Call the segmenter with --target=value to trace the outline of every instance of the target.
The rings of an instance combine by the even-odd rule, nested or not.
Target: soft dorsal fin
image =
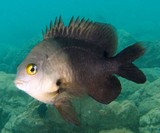
[[[70,21],[68,26],[65,26],[63,23],[61,16],[58,18],[60,19],[56,18],[53,26],[52,21],[50,24],[50,28],[46,27],[46,33],[43,32],[43,34],[44,40],[51,39],[51,38],[54,39],[58,38],[59,39],[67,39],[82,40],[89,43],[92,43],[99,46],[105,50],[106,52],[105,54],[108,56],[113,56],[117,47],[117,36],[115,30],[115,29],[112,25],[108,24],[101,23],[89,21],[89,19],[87,20],[85,20],[85,18],[80,19],[79,16],[75,21],[73,16]]]

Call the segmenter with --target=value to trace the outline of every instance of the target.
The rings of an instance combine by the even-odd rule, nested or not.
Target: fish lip
[[[14,80],[14,82],[16,86],[19,85],[23,85],[24,83],[24,81],[20,80]]]

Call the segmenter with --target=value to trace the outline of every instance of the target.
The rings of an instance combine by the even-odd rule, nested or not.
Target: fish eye
[[[35,75],[37,73],[38,69],[37,65],[33,64],[29,64],[26,68],[26,71],[28,75]]]

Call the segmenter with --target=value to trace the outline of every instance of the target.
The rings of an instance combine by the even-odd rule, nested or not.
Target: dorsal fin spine
[[[50,25],[50,30],[51,30],[53,25],[51,20]]]
[[[42,33],[43,39],[45,36],[45,34],[43,30],[42,29]]]
[[[117,38],[115,30],[115,28],[111,26],[113,25],[101,23],[95,22],[90,21],[89,19],[85,20],[85,18],[80,19],[80,17],[77,17],[74,21],[74,17],[72,17],[68,25],[69,26],[64,26],[61,15],[60,17],[56,18],[53,25],[51,21],[49,29],[46,25],[46,33],[42,32],[43,38],[46,40],[51,38],[52,39],[57,39],[57,38],[61,40],[66,39],[70,40],[73,39],[78,41],[82,41],[97,45],[98,45],[106,50],[106,52],[109,57],[113,55],[117,46]]]
[[[46,24],[46,34],[48,34],[48,26]]]
[[[62,17],[60,15],[59,19],[58,26],[60,28],[62,28],[63,24]]]
[[[73,27],[74,21],[74,17],[72,16],[71,20],[70,20],[68,28]]]
[[[78,16],[76,20],[74,25],[76,29],[78,26],[80,21],[80,17]]]
[[[57,17],[55,19],[54,26],[56,29],[58,22],[58,21]]]

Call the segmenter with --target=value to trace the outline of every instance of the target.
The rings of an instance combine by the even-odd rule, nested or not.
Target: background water
[[[131,130],[137,133],[160,133],[160,107],[159,109],[160,101],[160,78],[159,80],[160,72],[159,54],[160,42],[160,0],[98,0],[100,1],[92,0],[35,0],[37,1],[29,0],[25,1],[19,0],[14,1],[12,0],[7,0],[5,1],[0,1],[0,72],[0,131],[4,133],[13,132],[17,133],[34,132],[39,131],[39,127],[43,127],[42,132],[99,132],[103,130],[107,133],[114,132],[132,132],[126,130]],[[89,99],[75,103],[82,123],[82,128],[67,124],[59,117],[57,112],[49,106],[47,110],[42,105],[42,114],[46,112],[46,114],[42,119],[38,114],[37,109],[41,103],[39,103],[31,98],[27,95],[15,88],[12,82],[14,78],[17,66],[25,56],[31,48],[38,41],[42,39],[41,32],[50,21],[55,19],[55,16],[62,16],[66,25],[72,16],[78,17],[77,16],[89,18],[94,21],[110,23],[116,27],[119,38],[119,50],[137,41],[143,41],[146,48],[146,53],[136,64],[144,71],[147,76],[147,82],[143,85],[138,85],[120,78],[123,87],[123,91],[117,100],[109,105],[108,106],[99,104],[91,99]]]

